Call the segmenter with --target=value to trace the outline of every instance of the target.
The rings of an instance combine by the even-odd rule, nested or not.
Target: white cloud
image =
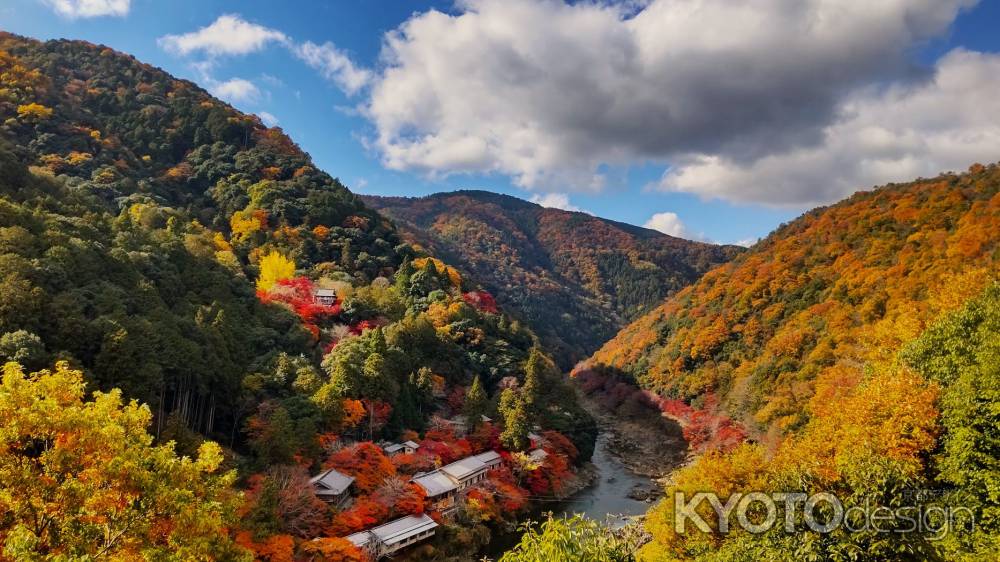
[[[652,229],[671,236],[683,238],[690,238],[691,236],[686,227],[677,214],[673,212],[661,212],[653,215],[643,226],[646,228]]]
[[[822,130],[820,143],[778,150],[755,160],[743,161],[712,153],[690,155],[665,174],[660,183],[661,188],[741,201],[809,205],[832,201],[869,186],[936,175],[942,171],[961,171],[974,162],[994,162],[1000,155],[1000,55],[954,50],[941,59],[929,80],[913,85],[897,85],[882,89],[870,88],[849,96],[839,108],[836,118]]]
[[[674,0],[577,2],[568,4],[562,0],[461,0],[454,15],[432,10],[414,16],[385,37],[380,70],[373,79],[365,113],[376,128],[371,142],[388,168],[440,175],[455,173],[502,173],[528,188],[598,190],[605,184],[601,169],[643,162],[680,164],[673,171],[688,170],[679,188],[709,196],[769,202],[826,200],[844,190],[787,182],[779,188],[715,189],[691,174],[722,165],[746,166],[801,147],[822,147],[830,128],[844,119],[845,101],[873,84],[893,83],[906,90],[927,77],[911,56],[917,45],[946,33],[958,12],[977,0],[757,0],[738,4],[728,0]],[[858,176],[835,174],[829,181],[857,182]]]
[[[158,39],[158,44],[167,51],[182,55],[187,55],[197,52],[210,56],[233,55],[244,55],[262,50],[270,43],[275,42],[284,43],[288,41],[287,36],[282,32],[243,20],[239,14],[226,14],[221,16],[211,24],[196,31],[178,35],[167,35]]]
[[[233,104],[247,103],[250,104],[258,102],[261,97],[261,91],[250,81],[240,78],[233,78],[224,82],[215,84],[210,87],[210,92],[215,96]]]
[[[264,124],[269,127],[273,127],[279,124],[279,119],[271,113],[265,111],[261,111],[256,114],[261,118],[261,120]]]
[[[747,248],[752,246],[757,243],[761,239],[757,238],[746,238],[733,242],[734,245],[741,246]]]
[[[533,195],[530,199],[530,201],[544,207],[576,212],[583,212],[589,214],[593,214],[572,204],[567,193],[547,193],[543,195]]]
[[[131,0],[41,0],[52,8],[58,15],[69,18],[86,18],[104,16],[125,16],[129,13]]]
[[[319,71],[323,77],[333,82],[348,95],[353,95],[369,84],[372,78],[372,71],[355,66],[347,55],[329,42],[319,45],[309,42],[297,46],[293,49],[294,53],[311,67]]]

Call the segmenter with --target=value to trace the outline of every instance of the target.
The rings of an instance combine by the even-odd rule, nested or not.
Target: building
[[[447,514],[453,511],[456,507],[457,484],[446,474],[438,470],[434,471],[415,475],[412,482],[424,489],[427,499],[432,503],[430,508],[443,514]]]
[[[541,447],[545,439],[539,434],[533,431],[528,433],[527,432],[527,437],[530,443],[530,446],[536,448]]]
[[[471,456],[441,467],[433,472],[415,474],[412,482],[423,488],[433,510],[446,515],[456,509],[456,500],[458,493],[462,492],[485,479],[487,472],[502,465],[502,457],[494,451],[488,451],[477,455]]]
[[[458,490],[462,491],[485,479],[487,471],[499,466],[502,462],[500,455],[494,451],[488,451],[481,454],[465,458],[440,468],[439,471],[447,475],[456,485]]]
[[[324,501],[339,507],[343,505],[350,496],[350,488],[354,481],[354,478],[343,474],[334,469],[329,469],[311,478],[310,482],[317,497]]]
[[[321,289],[323,288],[314,290],[314,301],[318,304],[326,306],[332,306],[336,304],[337,298],[336,291],[332,289]]]
[[[383,557],[388,556],[404,548],[433,536],[438,525],[435,521],[425,514],[415,516],[409,516],[398,519],[374,528],[349,535],[346,539],[356,546],[368,552],[371,558],[377,560]]]
[[[456,433],[463,436],[468,430],[468,424],[465,416],[460,415],[450,419],[442,419],[441,422],[453,428]],[[481,422],[486,423],[490,423],[494,420],[482,414],[481,418]]]
[[[539,448],[533,450],[528,453],[528,457],[532,462],[540,464],[546,460],[549,454],[544,450]]]
[[[402,443],[396,443],[383,447],[384,452],[389,456],[401,453],[406,454],[410,454],[414,453],[419,449],[420,445],[413,441],[409,440]]]

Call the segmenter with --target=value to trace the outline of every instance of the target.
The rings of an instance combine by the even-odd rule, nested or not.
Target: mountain
[[[863,365],[884,359],[923,331],[936,317],[982,289],[996,271],[1000,250],[1000,168],[976,165],[963,175],[954,174],[861,192],[833,206],[817,208],[778,229],[741,256],[707,273],[704,277],[630,325],[593,355],[591,364],[625,374],[658,393],[691,401],[712,393],[722,399],[728,411],[758,432],[795,428],[805,420],[802,405],[813,395],[816,380],[839,369],[859,370]]]
[[[644,523],[654,540],[643,549],[639,559],[651,561],[683,560],[732,561],[752,559],[969,560],[994,559],[1000,550],[999,497],[994,490],[1000,474],[996,433],[1000,403],[996,326],[1000,325],[1000,285],[996,285],[1000,253],[1000,166],[975,164],[967,172],[884,186],[810,212],[780,228],[738,258],[713,270],[623,330],[576,372],[589,392],[603,392],[631,380],[646,390],[638,396],[680,422],[702,454],[672,475],[666,497],[683,499],[659,504],[648,513]],[[725,533],[713,519],[707,532],[682,532],[674,523],[684,518],[676,510],[696,493],[716,493],[724,505],[733,493],[780,492],[833,498],[845,512],[890,514],[876,532],[850,532],[841,524],[820,531],[793,503],[777,504],[776,519],[787,523],[754,529],[736,524]],[[944,535],[908,528],[908,513],[951,513]],[[857,530],[864,520],[843,521]]]
[[[163,551],[194,559],[246,560],[248,549],[273,560],[314,559],[340,550],[344,560],[361,560],[361,552],[339,537],[433,507],[409,481],[413,474],[490,449],[512,455],[527,448],[532,430],[544,434],[550,459],[516,482],[509,470],[487,482],[505,495],[484,497],[467,527],[469,540],[450,542],[442,531],[431,550],[437,559],[466,559],[491,534],[482,524],[526,511],[529,496],[559,492],[593,450],[597,429],[529,328],[504,314],[453,266],[403,241],[393,225],[316,165],[285,133],[214,98],[200,87],[104,46],[65,40],[41,42],[0,32],[0,363],[7,363],[0,384],[0,498],[0,550],[14,559],[160,556]],[[315,497],[307,475],[335,465],[355,479],[352,508],[333,511]],[[434,418],[452,418],[469,410],[488,414],[497,424],[474,422],[466,438]],[[423,453],[390,460],[374,440],[419,440]],[[237,475],[210,476],[223,462],[238,469],[245,497],[229,488]],[[162,498],[171,507],[151,520],[141,514]],[[79,457],[81,451],[102,451],[109,465]],[[224,455],[208,438],[227,446]]]
[[[639,553],[641,561],[717,561],[806,559],[915,560],[986,560],[1000,553],[999,497],[995,490],[1000,473],[997,435],[1000,407],[997,327],[1000,323],[1000,236],[1000,165],[973,165],[968,172],[878,188],[811,212],[782,227],[742,256],[716,269],[619,333],[575,373],[593,393],[633,380],[647,390],[639,395],[679,422],[700,445],[701,455],[673,474],[665,494],[678,502],[662,502],[647,514],[644,525],[654,539]],[[715,493],[725,505],[733,495],[765,491],[801,495],[862,516],[841,522],[825,510],[829,528],[821,530],[803,509],[787,502],[773,507],[779,525],[731,526],[726,533],[714,519],[705,532],[680,532],[678,510],[697,493]],[[946,513],[948,520],[936,533],[909,527],[910,513]],[[874,513],[886,514],[873,533],[862,526],[876,522]]]
[[[493,293],[504,308],[530,325],[555,354],[565,368],[593,352],[627,323],[702,275],[705,271],[740,254],[740,247],[720,246],[681,239],[650,230],[581,213],[548,208],[506,195],[471,190],[437,194],[419,198],[363,196],[365,203],[394,219],[406,236],[461,267]]]

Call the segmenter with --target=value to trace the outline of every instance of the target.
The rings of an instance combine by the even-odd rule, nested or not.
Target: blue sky
[[[563,4],[557,0],[469,0],[465,2],[367,1],[299,2],[188,0],[8,0],[0,9],[0,28],[39,39],[74,38],[105,44],[205,86],[242,110],[272,117],[325,169],[359,193],[415,196],[466,188],[502,192],[689,237],[730,243],[753,240],[814,205],[832,202],[863,187],[968,167],[974,161],[1000,161],[1000,126],[995,96],[1000,65],[1000,1],[916,0],[902,9],[867,10],[868,2],[845,0],[834,13],[823,0],[803,0],[795,10],[782,0],[757,0],[740,9],[722,0],[668,0]],[[228,32],[217,23],[227,13],[236,27]]]

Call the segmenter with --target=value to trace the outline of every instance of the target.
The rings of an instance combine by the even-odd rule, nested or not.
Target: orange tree
[[[172,443],[156,446],[146,430],[152,418],[149,408],[134,401],[124,404],[119,390],[93,393],[93,400],[86,401],[82,372],[70,369],[66,362],[59,362],[53,371],[45,370],[25,375],[19,365],[10,362],[3,367],[0,396],[0,560],[32,560],[36,559],[245,560],[247,553],[233,544],[227,531],[238,497],[229,489],[235,476],[233,472],[217,474],[223,456],[218,445],[209,441],[200,446],[197,458],[177,457]]]

